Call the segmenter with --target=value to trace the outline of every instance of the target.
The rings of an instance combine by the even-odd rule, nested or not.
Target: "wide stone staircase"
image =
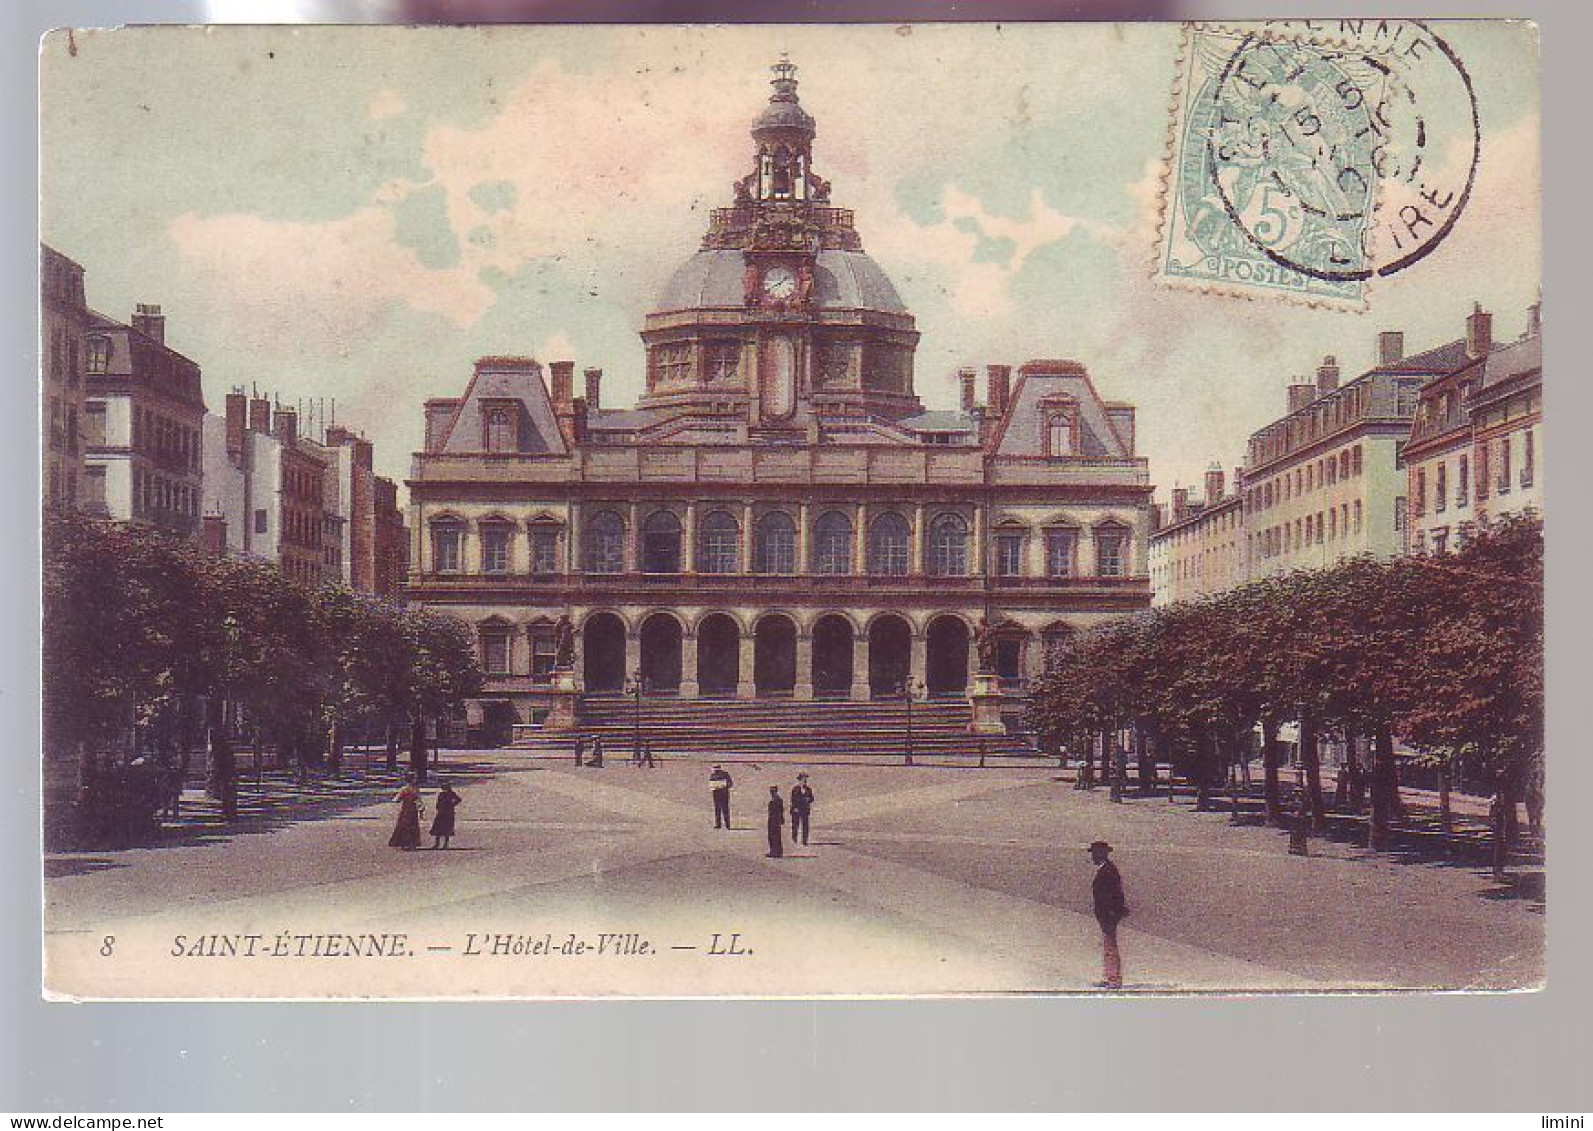
[[[870,701],[765,699],[741,700],[642,698],[639,711],[635,699],[617,696],[587,696],[579,710],[580,731],[590,739],[601,735],[609,759],[627,758],[638,733],[657,756],[722,759],[837,760],[895,761],[904,759],[908,742],[908,706],[901,700]],[[915,761],[938,762],[1031,756],[1037,753],[1028,736],[1018,733],[980,736],[968,733],[971,707],[963,700],[916,701],[911,707],[911,742]],[[568,755],[574,742],[574,734],[524,733],[512,745],[534,752]]]

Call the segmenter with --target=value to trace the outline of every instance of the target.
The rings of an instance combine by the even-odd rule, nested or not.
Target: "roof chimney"
[[[352,434],[346,426],[340,425],[330,425],[324,430],[325,445],[330,448],[340,448],[351,438]]]
[[[1474,303],[1474,310],[1468,317],[1466,323],[1466,350],[1469,358],[1478,359],[1486,357],[1492,348],[1491,327],[1491,314],[1483,310],[1479,303]]]
[[[1392,365],[1402,359],[1404,355],[1403,331],[1384,331],[1379,333],[1377,342],[1378,354],[1378,366],[1385,366]]]
[[[225,423],[226,449],[229,455],[235,458],[241,455],[244,448],[244,439],[247,428],[248,399],[245,393],[236,391],[227,394],[225,400]]]
[[[582,398],[576,398],[573,403],[571,411],[571,440],[578,443],[584,441],[586,436],[588,414],[586,401]]]
[[[356,466],[368,471],[373,470],[373,441],[362,437],[356,437],[353,441],[353,461]]]
[[[1308,382],[1293,382],[1288,387],[1288,413],[1293,413],[1311,404],[1316,397],[1317,389],[1316,385]]]
[[[959,369],[958,376],[960,391],[960,407],[962,412],[971,413],[976,403],[976,388],[977,370],[970,367]]]
[[[1524,337],[1533,337],[1541,334],[1541,300],[1529,305],[1527,326]]]
[[[987,403],[990,415],[998,420],[1006,414],[1010,389],[1011,366],[1006,365],[987,365]]]
[[[1214,464],[1206,471],[1204,479],[1204,501],[1207,506],[1211,506],[1219,502],[1224,498],[1225,490],[1225,473],[1220,467]]]
[[[1171,523],[1178,523],[1188,516],[1189,509],[1188,502],[1188,488],[1174,487],[1171,493],[1172,502],[1171,511]]]
[[[139,303],[136,307],[132,320],[132,325],[135,330],[160,344],[164,344],[164,329],[165,321],[160,305]]]
[[[264,434],[271,434],[271,404],[267,398],[257,396],[250,399],[248,428],[252,431]]]
[[[296,409],[279,407],[275,411],[275,433],[278,439],[285,445],[292,445],[297,440],[297,431],[298,415]]]
[[[556,410],[568,411],[572,408],[574,361],[553,361],[549,367],[551,374],[551,397]]]
[[[1326,355],[1317,369],[1317,389],[1319,395],[1324,395],[1338,388],[1340,372],[1335,355]]]
[[[585,398],[587,402],[589,412],[601,412],[601,386],[603,369],[595,367],[588,367],[583,370]]]

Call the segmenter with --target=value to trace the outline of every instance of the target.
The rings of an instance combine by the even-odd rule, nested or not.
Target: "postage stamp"
[[[1345,20],[1187,26],[1174,91],[1156,275],[1167,284],[1250,296],[1268,295],[1345,309],[1364,309],[1370,282],[1417,263],[1441,243],[1461,217],[1475,178],[1480,136],[1470,78],[1453,50],[1426,27],[1413,21]]]

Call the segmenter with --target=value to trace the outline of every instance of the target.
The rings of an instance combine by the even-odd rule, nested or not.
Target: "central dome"
[[[869,311],[906,315],[907,309],[893,284],[874,260],[862,251],[827,249],[818,252],[814,265],[812,308],[821,311]],[[745,255],[737,249],[712,249],[699,251],[672,274],[655,308],[658,313],[714,308],[738,309],[744,306]]]

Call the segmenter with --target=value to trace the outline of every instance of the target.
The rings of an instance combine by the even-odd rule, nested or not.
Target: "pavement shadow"
[[[125,867],[122,863],[102,857],[46,857],[44,861],[44,877],[48,880],[90,874],[110,869]]]
[[[1481,897],[1495,901],[1510,901],[1519,900],[1529,902],[1531,910],[1542,913],[1546,904],[1546,875],[1541,870],[1507,874],[1503,881],[1481,892]]]

